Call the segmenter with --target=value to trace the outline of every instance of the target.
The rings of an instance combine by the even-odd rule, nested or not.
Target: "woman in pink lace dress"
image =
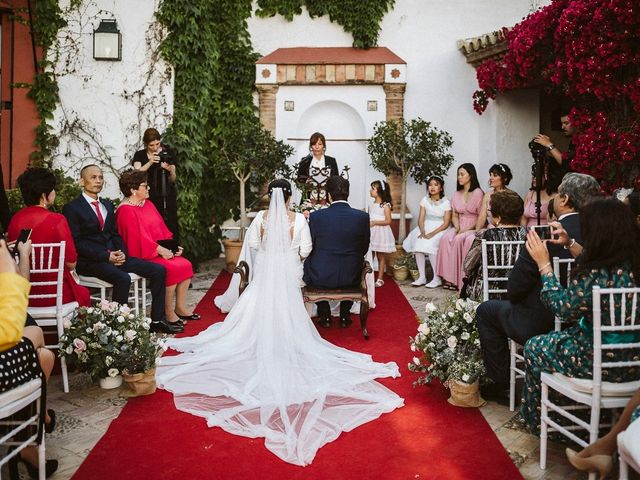
[[[465,245],[467,237],[473,238],[476,231],[476,224],[481,210],[484,193],[479,184],[475,168],[471,163],[466,163],[457,168],[457,189],[452,200],[452,223],[454,228],[448,230],[441,239],[437,260],[436,272],[443,280],[443,287],[454,290],[459,290],[463,284],[462,280],[464,275],[462,265],[468,249]]]

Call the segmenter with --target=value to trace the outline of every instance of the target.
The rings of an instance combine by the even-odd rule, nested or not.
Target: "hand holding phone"
[[[17,245],[21,243],[25,243],[29,240],[32,233],[32,229],[21,229],[20,233],[16,241],[16,245]]]
[[[548,240],[552,238],[551,231],[551,229],[549,225],[535,225],[530,228],[533,230],[537,233],[538,237],[542,240]]]

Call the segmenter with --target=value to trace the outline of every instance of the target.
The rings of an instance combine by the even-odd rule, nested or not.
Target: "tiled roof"
[[[350,47],[297,47],[293,48],[280,48],[256,61],[257,64],[299,65],[311,65],[332,64],[336,65],[349,64],[406,64],[405,61],[385,47],[376,47],[368,49],[358,49]]]
[[[486,60],[492,58],[498,58],[502,56],[507,49],[506,34],[509,29],[504,29],[465,39],[457,41],[458,49],[466,56],[467,62],[476,66]]]

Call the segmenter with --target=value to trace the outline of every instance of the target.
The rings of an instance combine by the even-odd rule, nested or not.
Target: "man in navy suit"
[[[507,289],[508,300],[490,300],[479,304],[476,313],[476,320],[483,352],[483,359],[488,375],[495,383],[483,389],[483,396],[489,400],[508,401],[509,360],[508,337],[521,345],[534,336],[550,332],[554,326],[554,315],[542,302],[540,298],[542,283],[537,265],[531,258],[527,250],[523,248],[519,257],[509,275]],[[596,180],[588,175],[576,173],[568,173],[558,188],[558,194],[552,199],[555,213],[563,228],[571,238],[581,244],[581,239],[579,209],[600,193],[600,187]],[[550,257],[571,258],[569,250],[549,241],[547,245]]]
[[[330,176],[325,186],[331,207],[313,212],[308,219],[314,248],[304,263],[304,282],[309,286],[323,288],[349,288],[359,285],[365,255],[369,247],[370,234],[369,217],[367,213],[351,208],[347,202],[349,191],[349,181],[339,176]],[[331,326],[331,318],[329,302],[317,302],[318,316],[318,324],[327,328]],[[340,327],[347,327],[351,324],[350,311],[353,301],[341,301],[340,306]]]
[[[103,171],[96,165],[87,165],[81,171],[80,184],[84,190],[77,198],[64,206],[63,212],[68,221],[78,255],[76,270],[81,275],[96,277],[113,285],[112,300],[121,304],[127,304],[131,280],[128,272],[135,273],[149,280],[152,297],[151,330],[166,333],[177,333],[183,331],[183,325],[168,323],[165,314],[165,289],[166,271],[164,267],[155,263],[128,256],[123,240],[117,231],[113,205],[110,201],[97,197],[104,185]]]

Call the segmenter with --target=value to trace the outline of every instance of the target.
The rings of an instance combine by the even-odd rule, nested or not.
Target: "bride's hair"
[[[268,194],[270,198],[274,188],[281,188],[283,192],[284,200],[285,202],[289,199],[292,194],[291,183],[284,179],[276,179],[271,182],[268,186]]]

